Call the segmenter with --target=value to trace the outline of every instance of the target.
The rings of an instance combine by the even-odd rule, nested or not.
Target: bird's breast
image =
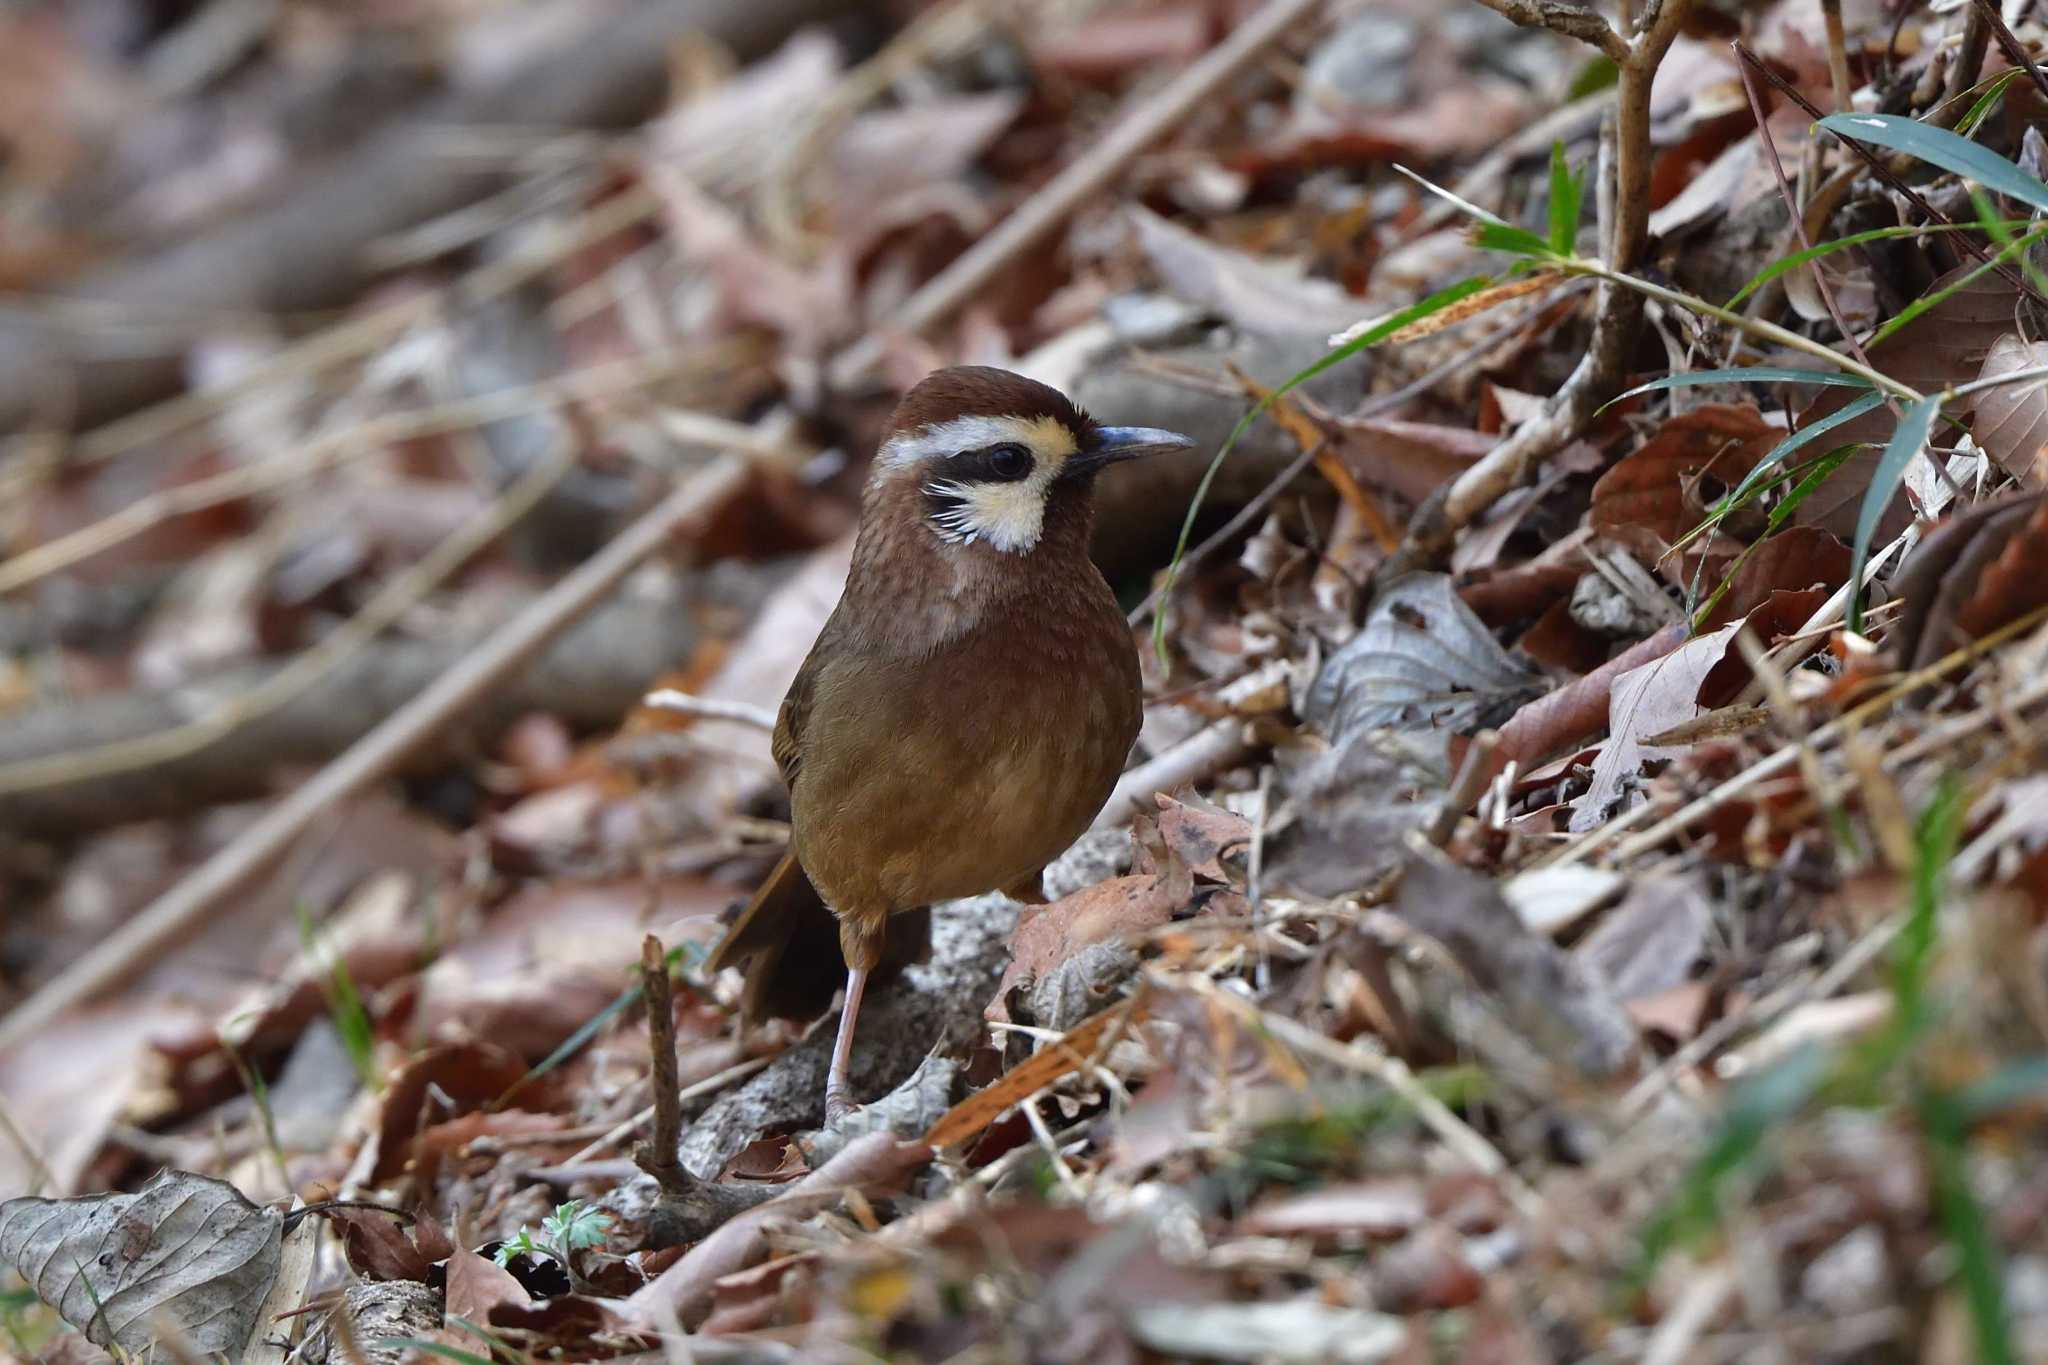
[[[1133,641],[1113,598],[1098,576],[1083,597],[1026,602],[922,657],[865,657],[851,652],[821,663],[800,773],[792,797],[794,832],[803,865],[834,908],[893,911],[1012,886],[1055,857],[1086,829],[1106,801],[1135,739],[1140,717],[1139,674]]]

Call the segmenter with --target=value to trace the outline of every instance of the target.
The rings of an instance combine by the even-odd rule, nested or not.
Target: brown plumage
[[[1094,473],[1115,460],[1190,443],[1170,433],[1099,426],[1054,389],[997,369],[961,368],[937,372],[909,392],[892,419],[864,493],[861,521],[845,591],[782,702],[772,750],[791,791],[793,847],[713,953],[712,967],[748,962],[744,1007],[748,1015],[817,1013],[844,972],[847,991],[827,1110],[843,1109],[845,1064],[861,993],[870,975],[916,960],[925,949],[931,903],[997,890],[1032,891],[1043,868],[1085,830],[1110,794],[1139,728],[1139,676],[1133,640],[1112,592],[1088,557]]]

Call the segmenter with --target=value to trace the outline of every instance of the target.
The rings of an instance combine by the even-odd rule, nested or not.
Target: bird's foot
[[[852,1101],[846,1090],[835,1088],[828,1088],[825,1103],[825,1127],[834,1128],[863,1107]]]

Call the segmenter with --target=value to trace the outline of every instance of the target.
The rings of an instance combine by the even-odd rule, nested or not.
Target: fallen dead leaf
[[[185,1171],[165,1171],[135,1194],[103,1194],[70,1199],[16,1198],[0,1204],[0,1254],[41,1298],[97,1345],[149,1357],[161,1332],[176,1333],[181,1349],[239,1357],[255,1329],[257,1313],[279,1271],[282,1233],[282,1215],[253,1205],[228,1183]]]

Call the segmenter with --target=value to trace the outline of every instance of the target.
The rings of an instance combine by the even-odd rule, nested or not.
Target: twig
[[[389,414],[316,437],[290,455],[242,467],[135,500],[110,515],[0,563],[0,594],[13,591],[142,533],[167,520],[258,493],[404,441],[461,430],[582,401],[629,392],[721,361],[722,349],[680,348],[646,353],[596,365],[537,384],[523,385],[410,411]],[[676,415],[692,433],[687,438],[789,460],[792,455],[782,443],[766,442],[750,428],[697,414]],[[728,439],[744,432],[744,442]]]
[[[1838,113],[1852,110],[1852,87],[1846,52],[1846,38],[1842,10],[1842,0],[1820,0],[1824,20],[1831,85]]]
[[[727,721],[747,725],[765,732],[773,732],[777,724],[777,713],[773,710],[745,702],[702,697],[671,688],[661,688],[647,694],[641,704],[647,708],[700,718]]]
[[[651,1066],[649,1083],[652,1092],[653,1130],[650,1139],[637,1147],[632,1158],[642,1171],[657,1180],[666,1194],[674,1183],[688,1178],[676,1159],[682,1129],[677,1066],[672,985],[665,951],[659,939],[650,933],[643,940],[641,968],[642,989],[649,1029]]]
[[[1519,481],[1530,464],[1569,442],[1618,384],[1642,305],[1624,288],[1609,280],[1599,295],[1592,339],[1578,365],[1543,414],[1525,423],[1418,511],[1403,550],[1384,561],[1374,579],[1381,585],[1446,553],[1457,535]],[[1648,242],[1651,93],[1656,71],[1690,11],[1692,0],[1664,0],[1645,16],[1645,26],[1633,39],[1625,40],[1592,12],[1552,0],[1481,0],[1516,22],[1550,29],[1584,41],[1614,60],[1619,69],[1614,126],[1613,216],[1605,263],[1609,271],[1623,274],[1633,269]]]
[[[1738,60],[1738,67],[1755,124],[1793,227],[1803,250],[1811,253],[1814,244],[1805,222],[1805,215],[1782,164],[1751,66]],[[1847,321],[1822,268],[1820,259],[1808,260],[1807,265],[1823,303],[1845,342],[1865,367],[1874,369],[1868,352]],[[1896,397],[1887,394],[1887,402],[1895,417],[1901,416]]]
[[[1253,753],[1254,745],[1246,738],[1244,722],[1231,719],[1217,722],[1174,747],[1123,774],[1090,829],[1119,828],[1141,810],[1150,809],[1152,796],[1203,780],[1238,763]]]
[[[679,1090],[676,1097],[679,1105],[720,1090],[737,1081],[746,1079],[765,1068],[775,1059],[774,1054],[750,1059],[727,1068]],[[655,1117],[657,1107],[651,1104],[597,1136],[586,1146],[560,1164],[571,1166],[585,1163],[616,1145]]]
[[[748,466],[743,458],[727,454],[701,470],[414,699],[270,809],[231,842],[87,952],[0,1021],[0,1051],[32,1037],[68,1008],[106,989],[185,933],[223,898],[277,858],[318,817],[395,769],[407,756],[576,621],[689,522],[703,516],[744,487]]]
[[[1132,157],[1182,124],[1225,83],[1245,68],[1294,23],[1316,9],[1322,0],[1271,0],[1216,47],[1146,99],[995,228],[905,300],[886,323],[836,357],[829,374],[835,387],[851,388],[882,359],[887,332],[917,334],[943,319],[983,289],[999,272],[1071,214],[1084,201],[1104,189]]]
[[[1494,774],[1493,755],[1500,743],[1500,731],[1488,728],[1474,735],[1452,784],[1423,836],[1433,846],[1441,848],[1447,844],[1461,817],[1479,798]]]

